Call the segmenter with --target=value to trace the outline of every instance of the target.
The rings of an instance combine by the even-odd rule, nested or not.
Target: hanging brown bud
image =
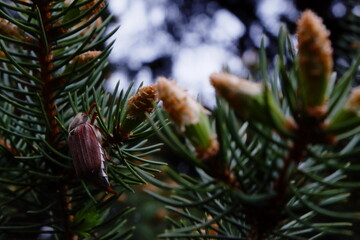
[[[311,108],[325,105],[327,101],[331,75],[333,71],[332,49],[330,40],[329,39],[329,32],[322,23],[322,19],[310,10],[306,10],[301,16],[297,23],[298,48],[299,80],[298,85],[300,93],[305,108],[311,113]]]
[[[126,108],[126,117],[121,124],[120,129],[120,133],[123,139],[127,139],[130,135],[132,130],[146,119],[146,113],[151,113],[154,109],[154,105],[159,101],[156,87],[154,84],[152,85],[140,88],[137,94],[136,94],[129,99]]]
[[[69,131],[68,140],[69,148],[73,161],[75,171],[78,177],[90,182],[96,186],[113,194],[117,194],[110,184],[106,169],[106,161],[110,158],[101,144],[101,135],[93,123],[95,119],[90,117],[93,107],[91,107],[89,112],[87,113],[82,112],[77,114],[72,120],[69,126]]]

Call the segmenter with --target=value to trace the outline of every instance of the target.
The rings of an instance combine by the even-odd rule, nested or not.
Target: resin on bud
[[[287,119],[281,111],[270,93],[265,91],[263,84],[249,81],[223,71],[222,73],[213,73],[210,77],[211,84],[213,85],[218,95],[224,98],[235,111],[239,117],[246,121],[256,121],[268,126],[274,128],[280,132],[286,132],[295,128],[295,122],[291,119]],[[269,114],[271,114],[271,118],[269,118]]]
[[[154,111],[154,105],[159,101],[157,91],[155,84],[140,88],[138,92],[133,96],[129,99],[126,108],[125,118],[120,127],[120,133],[122,138],[126,139],[131,135],[131,131],[135,128],[141,123],[146,120],[146,113],[150,113]]]
[[[78,113],[70,123],[68,133],[69,131],[68,141],[70,152],[73,159],[73,164],[78,177],[93,184],[94,185],[111,193],[116,194],[116,193],[110,185],[106,171],[105,161],[108,160],[108,156],[101,144],[101,135],[99,131],[93,124],[94,119],[90,119],[91,109],[88,113]]]
[[[214,155],[218,152],[218,143],[215,136],[212,133],[207,112],[196,100],[189,95],[189,93],[180,87],[173,81],[168,80],[164,77],[159,77],[157,80],[157,86],[159,97],[163,102],[163,108],[167,111],[171,118],[180,128],[180,129],[190,141],[195,148],[199,159],[205,159]]]
[[[359,86],[352,89],[349,97],[344,105],[332,118],[329,122],[328,127],[327,125],[326,131],[337,134],[343,133],[343,132],[354,129],[355,127],[359,127],[360,125],[360,86]]]
[[[318,109],[326,105],[328,98],[328,94],[331,83],[331,75],[333,71],[332,49],[330,40],[329,39],[329,32],[322,23],[322,19],[310,10],[303,11],[303,13],[297,23],[298,51],[298,64],[299,70],[298,83],[299,93],[303,102],[303,107],[310,113],[313,111],[317,112],[316,107]],[[320,113],[325,113],[324,108]]]

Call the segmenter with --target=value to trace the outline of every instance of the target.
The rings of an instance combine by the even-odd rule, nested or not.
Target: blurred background
[[[330,31],[334,50],[334,57],[335,69],[341,74],[348,66],[354,53],[354,47],[359,46],[360,32],[360,0],[210,0],[108,0],[110,14],[114,14],[114,19],[108,31],[120,25],[121,27],[110,41],[116,40],[113,50],[110,56],[110,68],[105,87],[111,91],[119,81],[121,88],[126,88],[132,80],[137,86],[142,82],[147,85],[155,81],[157,76],[164,76],[174,79],[183,87],[188,89],[193,96],[198,96],[204,105],[211,108],[215,104],[214,92],[207,79],[211,73],[221,71],[225,66],[229,68],[231,72],[245,78],[252,77],[258,80],[257,71],[258,52],[261,40],[264,36],[268,60],[272,62],[277,52],[277,35],[281,26],[285,25],[290,32],[295,45],[296,41],[294,34],[296,27],[296,21],[303,10],[310,9],[323,18],[325,24]],[[137,207],[136,213],[129,221],[138,226],[133,239],[156,240],[156,234],[161,233],[166,226],[165,217],[167,213],[163,205],[145,194],[123,194],[124,205],[132,205]],[[187,173],[191,172],[183,162],[175,160],[174,155],[170,162],[176,170]],[[146,185],[139,188],[139,192],[145,188],[152,188]]]
[[[112,39],[116,41],[110,59],[112,70],[107,82],[106,88],[112,89],[119,80],[122,88],[126,88],[130,81],[135,81],[136,85],[143,81],[145,85],[154,81],[157,76],[165,76],[174,79],[183,87],[188,88],[193,95],[199,95],[204,105],[211,107],[214,103],[214,92],[208,81],[209,75],[227,66],[233,73],[246,78],[255,71],[260,41],[264,36],[268,56],[270,60],[275,56],[277,49],[277,35],[282,24],[286,25],[290,32],[294,33],[297,20],[301,11],[305,9],[311,9],[324,19],[325,24],[331,32],[331,37],[333,44],[339,46],[339,38],[343,36],[346,29],[346,23],[352,16],[360,17],[360,5],[358,0],[257,0],[109,0],[109,10],[115,17],[110,29],[120,25],[119,29]],[[337,64],[347,64],[343,59],[339,59]]]

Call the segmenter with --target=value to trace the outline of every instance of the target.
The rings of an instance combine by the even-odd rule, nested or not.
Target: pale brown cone
[[[157,88],[155,84],[152,84],[152,85],[140,88],[137,94],[136,94],[129,99],[127,106],[127,113],[128,113],[127,117],[132,118],[144,115],[145,112],[150,113],[154,110],[154,108],[153,104],[157,102],[158,102],[158,97]]]

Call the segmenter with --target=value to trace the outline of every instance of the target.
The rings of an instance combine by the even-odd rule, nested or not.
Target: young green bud
[[[322,19],[310,10],[306,10],[301,16],[297,23],[298,49],[298,63],[299,69],[298,86],[301,98],[303,102],[303,107],[311,114],[312,109],[322,107],[326,105],[331,77],[333,70],[332,50],[331,43],[329,39],[329,32],[322,23]]]
[[[352,129],[359,126],[360,124],[360,86],[357,87],[352,89],[352,90],[348,99],[344,105],[342,109],[340,109],[330,121],[327,127],[327,131],[332,133],[339,134]]]
[[[140,88],[138,92],[133,96],[129,99],[126,108],[126,116],[120,127],[120,133],[123,138],[127,138],[131,135],[131,131],[146,119],[146,114],[144,113],[149,113],[153,112],[154,108],[154,104],[158,103],[158,97],[157,90],[155,84]]]
[[[285,132],[291,129],[295,128],[295,124],[291,119],[287,119],[281,111],[270,93],[265,91],[263,84],[254,82],[239,78],[231,74],[223,72],[224,73],[213,73],[210,77],[211,84],[213,85],[216,90],[217,94],[225,99],[235,111],[240,118],[247,121],[256,121],[268,126],[274,128],[280,132]],[[269,118],[269,113],[272,116]]]
[[[167,111],[174,122],[179,126],[196,150],[199,158],[202,159],[212,156],[218,152],[218,143],[211,130],[207,112],[202,106],[183,89],[177,85],[174,81],[171,81],[163,77],[158,77],[157,82],[159,97],[163,102],[163,108]]]

